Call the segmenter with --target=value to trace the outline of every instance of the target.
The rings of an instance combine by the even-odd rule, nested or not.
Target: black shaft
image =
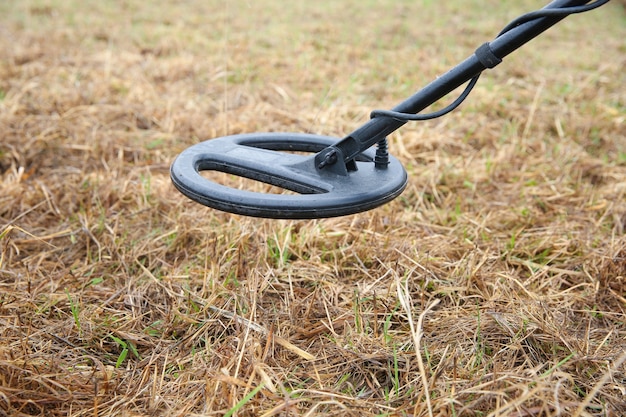
[[[405,113],[419,113],[455,89],[487,69],[475,53],[465,60],[392,109],[393,111]],[[378,117],[371,120],[355,130],[337,143],[330,147],[339,152],[346,164],[353,160],[357,155],[375,144],[408,122],[387,117]],[[505,33],[488,43],[493,54],[499,58],[503,58],[565,18],[565,16],[543,17],[521,24]],[[552,9],[581,6],[590,2],[586,0],[555,0],[543,8]],[[326,151],[322,151],[319,155]]]

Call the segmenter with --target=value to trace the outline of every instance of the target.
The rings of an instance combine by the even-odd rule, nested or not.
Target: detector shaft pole
[[[565,18],[565,16],[549,16],[523,23],[511,29],[483,46],[483,54],[476,52],[465,60],[427,85],[422,89],[392,109],[397,112],[415,114],[421,112],[429,106],[482,72],[498,64],[503,58]],[[404,120],[400,120],[389,117],[378,117],[372,119],[335,144],[323,150],[317,154],[315,160],[319,170],[326,165],[333,164],[341,159],[346,166],[359,154],[383,139],[388,135],[408,122]],[[547,5],[543,9],[554,9],[581,6],[590,2],[583,0],[556,0]],[[492,54],[498,61],[490,64],[489,59],[485,60],[485,50],[488,46],[487,55]]]

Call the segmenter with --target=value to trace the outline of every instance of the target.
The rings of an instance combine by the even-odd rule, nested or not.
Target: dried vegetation
[[[616,1],[585,15],[571,17],[490,71],[460,110],[440,120],[405,126],[391,138],[391,150],[409,167],[410,185],[401,197],[387,206],[359,215],[318,221],[281,221],[253,219],[217,212],[191,202],[172,189],[167,168],[179,151],[199,141],[227,134],[270,130],[342,135],[364,121],[372,108],[388,108],[467,55],[519,13],[543,6],[535,1],[514,2],[413,2],[174,2],[69,2],[32,0],[0,3],[0,384],[0,415],[216,415],[599,416],[623,416],[626,409],[626,72],[624,9]]]

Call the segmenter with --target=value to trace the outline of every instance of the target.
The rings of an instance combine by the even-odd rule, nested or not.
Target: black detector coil
[[[203,142],[190,147],[181,153],[171,167],[171,178],[177,189],[194,201],[213,208],[244,215],[269,218],[296,218],[303,219],[340,216],[372,209],[397,197],[406,187],[407,175],[400,162],[391,156],[385,168],[376,168],[375,154],[371,149],[359,154],[356,160],[356,169],[349,172],[340,173],[327,169],[318,170],[315,164],[315,154],[335,143],[337,138],[315,135],[288,133],[258,133],[229,136]],[[298,194],[275,194],[255,192],[228,187],[208,180],[201,175],[201,171],[220,171],[272,185]]]
[[[372,111],[371,120],[341,139],[310,134],[286,133],[262,133],[228,136],[199,143],[183,151],[171,166],[171,177],[175,187],[192,200],[212,208],[243,215],[270,218],[301,219],[322,218],[352,214],[374,208],[390,201],[402,193],[407,183],[407,175],[400,162],[388,154],[386,137],[409,121],[427,120],[444,115],[459,106],[469,94],[483,71],[497,66],[503,58],[569,15],[584,12],[605,4],[610,0],[555,0],[542,9],[523,15],[507,25],[493,41],[483,44],[468,58],[392,109]],[[294,193],[275,194],[258,192],[230,187],[203,177],[201,171],[218,171],[272,185]],[[452,104],[434,113],[420,114],[423,110],[468,81],[467,87]],[[375,143],[379,145],[375,152],[370,149]]]

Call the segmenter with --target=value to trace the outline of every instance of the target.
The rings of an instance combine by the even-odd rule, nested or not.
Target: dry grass
[[[438,121],[407,125],[391,138],[391,149],[410,170],[410,186],[397,201],[368,213],[319,221],[264,221],[217,212],[192,203],[174,190],[167,175],[170,162],[186,146],[224,134],[273,130],[342,135],[366,120],[369,110],[391,106],[469,54],[517,14],[542,6],[541,2],[453,2],[243,2],[161,2],[159,8],[134,0],[119,2],[28,0],[0,4],[0,270],[0,415],[227,415],[618,416],[626,411],[626,93],[625,11],[616,1],[590,14],[569,18],[489,72],[460,110]]]

